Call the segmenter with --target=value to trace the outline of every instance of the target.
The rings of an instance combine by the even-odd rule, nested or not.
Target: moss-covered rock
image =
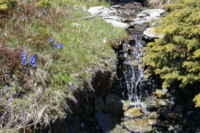
[[[124,113],[125,118],[126,117],[133,118],[141,117],[143,115],[142,110],[142,108],[140,107],[137,108],[136,106],[135,108],[131,108],[129,109],[125,112]]]

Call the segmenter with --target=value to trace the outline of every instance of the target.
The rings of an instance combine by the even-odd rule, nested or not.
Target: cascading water
[[[121,48],[123,52],[120,53],[123,53],[123,63],[122,68],[124,80],[126,87],[127,92],[127,96],[130,102],[130,106],[141,107],[143,108],[143,112],[148,113],[147,108],[146,110],[146,105],[143,101],[142,103],[142,98],[144,95],[145,90],[145,86],[147,79],[144,79],[144,66],[142,66],[141,59],[143,56],[143,47],[145,44],[142,39],[142,35],[132,35],[133,40],[134,40],[133,42],[128,44],[124,43],[122,44],[122,48]]]

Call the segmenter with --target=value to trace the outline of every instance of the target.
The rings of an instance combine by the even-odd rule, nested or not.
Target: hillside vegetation
[[[162,19],[161,25],[157,29],[157,33],[164,33],[165,35],[164,37],[159,39],[155,42],[149,43],[146,49],[146,53],[144,62],[146,63],[148,67],[146,71],[147,73],[151,73],[158,74],[164,80],[162,87],[165,88],[169,88],[174,82],[179,82],[180,87],[184,88],[188,85],[191,85],[200,81],[200,0],[178,0],[178,1],[170,4],[166,6],[166,10],[170,12],[166,17]],[[197,95],[195,99],[196,105],[198,108],[200,105],[200,95]]]
[[[114,28],[109,24],[106,24],[103,20],[98,17],[86,18],[90,16],[87,12],[87,10],[90,6],[101,5],[109,6],[109,4],[103,1],[93,0],[82,1],[78,0],[17,0],[0,0],[0,86],[0,132],[22,132],[29,129],[30,127],[38,124],[46,126],[58,119],[62,119],[66,117],[67,111],[63,109],[63,105],[66,101],[66,97],[73,95],[72,90],[84,82],[88,82],[95,68],[101,67],[105,65],[109,68],[114,60],[114,53],[107,42],[121,37],[125,37],[126,33],[122,29]]]

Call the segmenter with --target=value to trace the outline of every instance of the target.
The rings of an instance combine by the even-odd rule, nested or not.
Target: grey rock
[[[163,9],[147,9],[145,10],[144,10],[136,16],[138,17],[142,15],[142,14],[146,14],[146,16],[155,17],[161,17],[164,12],[165,14],[165,10]]]
[[[116,15],[114,15],[116,12],[117,11],[113,8],[109,8],[101,6],[96,6],[98,7],[92,7],[88,9],[88,12],[92,15],[96,15],[102,17],[105,21],[106,22],[111,24],[115,27],[119,27],[125,29],[126,29],[130,26],[128,25],[130,24],[124,23],[122,18]]]
[[[159,19],[165,12],[165,10],[161,9],[148,9],[144,10],[138,14],[137,15],[135,19],[133,20],[135,21],[130,24],[133,25],[137,24],[142,25],[146,23],[150,23],[151,21]]]
[[[124,122],[121,124],[129,130],[133,132],[137,132],[148,133],[152,132],[153,128],[149,125],[148,126],[148,121],[146,120],[140,119],[137,119],[133,120],[129,120],[125,122]]]
[[[165,36],[162,34],[158,34],[154,32],[154,27],[149,27],[151,28],[147,28],[143,33],[146,37],[153,39],[163,38]]]

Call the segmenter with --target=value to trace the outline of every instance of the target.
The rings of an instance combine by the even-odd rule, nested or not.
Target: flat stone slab
[[[147,120],[140,119],[137,119],[133,120],[129,120],[122,123],[122,125],[128,129],[129,130],[133,132],[148,133],[152,132],[153,130],[153,128],[149,125]]]
[[[92,7],[88,9],[88,12],[92,15],[96,15],[102,17],[102,19],[106,20],[104,21],[111,24],[112,26],[117,27],[124,29],[127,29],[129,26],[129,24],[125,23],[122,18],[116,15],[113,14],[116,14],[116,10],[113,8],[109,8],[101,6],[96,6],[98,7]]]

